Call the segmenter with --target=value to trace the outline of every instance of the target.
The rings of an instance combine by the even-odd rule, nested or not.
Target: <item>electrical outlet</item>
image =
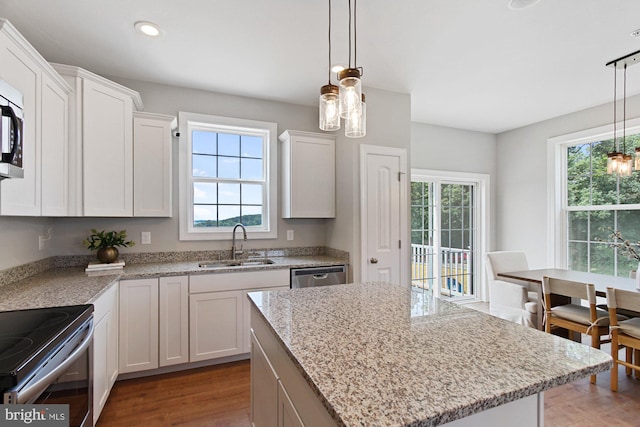
[[[287,240],[291,241],[294,240],[294,230],[287,230]]]
[[[141,232],[141,244],[145,245],[147,244],[151,244],[151,232]]]
[[[40,235],[38,239],[39,249],[39,251],[43,251],[45,248],[45,240],[46,242],[45,236]]]

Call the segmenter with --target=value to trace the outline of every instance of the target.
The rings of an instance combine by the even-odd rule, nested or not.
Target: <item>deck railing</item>
[[[413,285],[433,290],[433,285],[439,280],[441,294],[453,296],[473,296],[475,292],[472,257],[472,251],[467,249],[449,248],[440,248],[439,254],[435,254],[437,249],[433,246],[411,244],[412,281]],[[438,261],[439,260],[440,270],[438,273]]]

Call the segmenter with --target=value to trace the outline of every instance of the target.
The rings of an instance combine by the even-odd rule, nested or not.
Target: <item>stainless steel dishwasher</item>
[[[291,279],[290,284],[291,288],[302,288],[340,284],[346,283],[347,275],[347,269],[346,265],[340,265],[336,266],[311,267],[307,268],[291,268]]]

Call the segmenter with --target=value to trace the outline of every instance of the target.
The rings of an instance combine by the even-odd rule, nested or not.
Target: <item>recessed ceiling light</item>
[[[633,31],[630,34],[631,36],[635,38],[639,38],[640,36],[640,29],[637,29]]]
[[[151,22],[143,21],[139,21],[134,24],[134,28],[139,32],[146,35],[151,37],[155,37],[159,36],[161,32],[159,26]]]
[[[515,10],[524,9],[532,6],[540,1],[541,0],[510,0],[508,6],[510,9]]]

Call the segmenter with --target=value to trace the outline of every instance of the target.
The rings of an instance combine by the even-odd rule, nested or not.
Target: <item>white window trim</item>
[[[597,140],[613,139],[613,123],[550,138],[547,141],[547,259],[547,263],[557,268],[566,268],[568,261],[567,246],[568,232],[565,212],[567,208],[566,201],[563,196],[566,192],[566,164],[567,160],[565,146],[576,145]],[[626,134],[640,133],[640,117],[626,120]],[[624,123],[619,121],[616,125],[618,137],[622,136]],[[618,209],[616,204],[612,209]],[[626,208],[634,205],[625,205]]]
[[[179,119],[179,214],[179,240],[232,240],[232,227],[223,227],[218,231],[196,232],[192,228],[193,220],[193,197],[191,186],[192,157],[189,130],[189,123],[196,124],[213,125],[219,128],[228,127],[233,130],[243,129],[253,133],[259,132],[267,135],[266,147],[268,156],[265,173],[267,180],[265,200],[266,205],[264,223],[266,228],[260,229],[247,228],[247,235],[253,239],[277,239],[277,208],[278,204],[277,183],[277,124],[275,123],[225,117],[194,113],[180,111],[178,115]]]
[[[490,246],[490,175],[486,174],[447,171],[430,170],[411,168],[411,181],[434,181],[440,183],[467,183],[471,182],[475,184],[478,194],[478,205],[475,214],[475,219],[478,225],[477,229],[478,247],[479,256],[476,256],[474,260],[474,267],[476,271],[480,286],[478,286],[475,299],[486,302],[489,300],[488,283],[485,272],[484,263],[485,255]],[[439,239],[437,232],[435,238]],[[436,297],[440,297],[438,292]]]

